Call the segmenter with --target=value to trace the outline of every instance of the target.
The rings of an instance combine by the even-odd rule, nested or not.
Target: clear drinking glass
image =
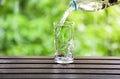
[[[55,37],[54,41],[55,49],[55,62],[63,64],[72,63],[74,59],[73,57],[73,53],[74,41],[74,37],[73,39],[74,35],[74,22],[68,21],[67,20],[64,24],[59,22],[54,22],[54,32],[55,36],[53,37]]]

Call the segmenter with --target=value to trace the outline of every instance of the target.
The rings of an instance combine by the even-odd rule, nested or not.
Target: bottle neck
[[[71,3],[71,7],[74,9],[72,10],[77,10],[77,7],[76,0],[72,0]]]

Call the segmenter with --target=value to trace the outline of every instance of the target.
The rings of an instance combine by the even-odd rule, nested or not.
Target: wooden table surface
[[[70,64],[62,65],[63,64],[58,64],[54,63],[54,61],[53,57],[44,57],[38,56],[36,57],[0,57],[0,79],[42,79],[46,78],[47,79],[120,79],[120,57],[77,57],[75,58],[74,63]]]

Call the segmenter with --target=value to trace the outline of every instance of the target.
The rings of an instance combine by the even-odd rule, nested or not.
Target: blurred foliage
[[[54,54],[54,39],[53,22],[60,19],[65,11],[69,6],[69,4],[70,0],[20,0],[0,0],[0,55],[2,56],[6,55],[7,56],[35,56],[41,56],[39,55],[46,56],[53,56]],[[120,15],[119,5],[116,5],[100,11],[94,12],[75,11],[73,11],[70,15],[67,20],[71,20],[75,21],[76,25],[75,26],[75,45],[74,54],[77,56],[119,56],[120,54],[120,18],[119,13]]]

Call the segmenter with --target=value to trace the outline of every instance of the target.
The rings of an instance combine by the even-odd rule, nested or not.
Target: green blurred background
[[[53,22],[59,20],[62,16],[65,11],[69,6],[70,0],[0,0],[0,56],[53,56],[54,54],[54,33]],[[107,8],[107,9],[95,12],[75,11],[71,12],[71,13],[67,20],[71,20],[75,22],[76,23],[75,28],[75,42],[74,55],[77,56],[119,56],[120,54],[120,9],[119,5],[118,5]]]

